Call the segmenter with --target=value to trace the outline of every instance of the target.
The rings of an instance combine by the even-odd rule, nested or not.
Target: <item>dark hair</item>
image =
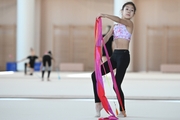
[[[48,51],[48,54],[52,55],[51,51]]]
[[[108,31],[111,29],[111,25],[107,25]]]
[[[130,4],[131,5],[134,7],[134,14],[136,11],[136,7],[134,3],[132,2],[127,2],[122,6],[122,10],[123,10],[125,6]]]

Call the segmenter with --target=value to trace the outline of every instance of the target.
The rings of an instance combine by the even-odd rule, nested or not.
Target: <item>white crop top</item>
[[[120,39],[125,39],[129,41],[130,41],[131,37],[132,34],[130,33],[129,32],[126,27],[125,25],[121,24],[116,24],[113,29],[114,39],[114,40],[117,39],[122,38]]]

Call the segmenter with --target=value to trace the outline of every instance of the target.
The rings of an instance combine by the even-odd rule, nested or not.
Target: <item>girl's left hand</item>
[[[95,18],[99,19],[97,18],[104,17],[104,14],[100,14]]]

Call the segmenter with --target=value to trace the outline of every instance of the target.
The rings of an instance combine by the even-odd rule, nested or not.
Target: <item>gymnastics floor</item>
[[[60,72],[60,79],[58,79],[58,72],[52,72],[51,77],[51,81],[46,81],[48,80],[41,81],[41,72],[35,72],[33,76],[24,75],[23,72],[12,72],[6,73],[0,72],[0,120],[99,120],[95,116],[94,102],[93,97],[92,83],[90,78],[91,72]],[[119,120],[180,120],[180,74],[176,73],[144,72],[138,73],[134,73],[128,72],[125,77],[122,86],[125,95],[125,99],[127,116],[126,118],[120,116]],[[107,75],[104,79],[104,84],[106,92],[107,97],[114,111],[115,107],[114,103],[118,104],[117,103],[110,79],[110,75]],[[102,109],[101,117],[106,117],[109,115]],[[45,77],[48,75],[45,73]]]

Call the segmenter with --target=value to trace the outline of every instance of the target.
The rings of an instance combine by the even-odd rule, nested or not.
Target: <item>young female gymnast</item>
[[[21,62],[27,59],[29,59],[29,62],[24,64],[24,68],[25,66],[24,70],[25,76],[27,73],[27,67],[31,68],[30,69],[30,74],[28,75],[33,75],[34,69],[34,67],[36,59],[38,59],[38,56],[36,56],[34,51],[32,47],[30,50],[30,55],[27,57],[17,62]]]
[[[106,14],[102,14],[99,16],[97,17],[107,18],[114,21],[118,23],[119,24],[115,24],[111,29],[103,38],[105,43],[108,41],[112,34],[114,38],[114,44],[115,46],[114,51],[110,59],[113,69],[116,69],[116,76],[115,74],[116,81],[121,98],[121,99],[123,106],[120,105],[120,102],[119,104],[121,113],[117,116],[122,115],[125,117],[126,117],[125,106],[124,94],[121,87],[121,84],[123,80],[125,73],[130,61],[129,46],[133,30],[133,23],[131,20],[131,19],[134,15],[136,11],[136,7],[133,2],[128,2],[123,5],[121,10],[122,16],[122,18],[120,18],[116,16]],[[97,93],[96,84],[96,80],[95,73],[94,71],[91,75],[92,80],[93,84],[94,94],[96,106],[96,117],[100,117],[100,112],[102,109],[103,108],[101,102]],[[110,72],[107,61],[102,64],[101,67],[102,76]],[[105,72],[104,70],[105,67]],[[104,69],[103,67],[104,65]]]
[[[47,69],[48,73],[47,80],[50,81],[49,76],[50,78],[51,68],[51,60],[54,60],[55,61],[53,57],[52,58],[52,54],[50,50],[49,52],[45,53],[45,54],[42,59],[42,82],[44,79],[44,75],[46,68],[46,62],[48,64],[48,68]]]

